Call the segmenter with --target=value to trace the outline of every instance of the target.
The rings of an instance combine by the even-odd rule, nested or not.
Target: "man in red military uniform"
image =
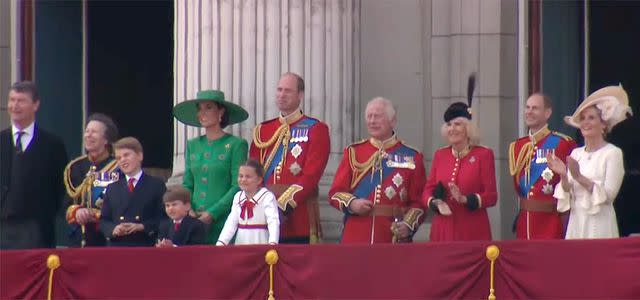
[[[537,93],[530,96],[526,101],[525,120],[529,130],[529,134],[511,143],[509,150],[509,162],[510,172],[514,180],[514,185],[519,198],[520,211],[516,223],[516,235],[518,239],[560,239],[564,237],[563,223],[560,215],[556,209],[556,200],[553,196],[555,185],[559,183],[560,179],[558,175],[553,173],[547,166],[546,157],[553,153],[564,161],[576,146],[575,142],[570,138],[557,132],[549,130],[547,122],[552,113],[551,100],[545,95]]]
[[[330,204],[345,214],[345,225],[341,241],[343,243],[376,243],[409,242],[424,217],[424,211],[419,203],[425,180],[425,172],[422,154],[397,139],[393,130],[396,124],[395,111],[391,102],[383,98],[375,98],[368,103],[365,114],[368,132],[371,138],[348,146],[344,151],[343,158],[337,170],[329,195]]]
[[[281,220],[280,243],[316,243],[321,237],[318,202],[318,183],[324,171],[328,160],[330,149],[330,142],[328,128],[326,124],[314,118],[304,115],[300,109],[300,104],[304,96],[304,81],[299,75],[292,73],[285,73],[279,81],[277,88],[276,103],[280,111],[280,117],[263,122],[254,128],[253,139],[250,149],[250,158],[258,160],[265,168],[264,183],[276,195],[281,213]]]

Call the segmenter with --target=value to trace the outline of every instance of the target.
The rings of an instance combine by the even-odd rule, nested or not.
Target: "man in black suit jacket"
[[[163,200],[165,207],[165,211],[169,219],[164,220],[160,225],[157,247],[169,247],[205,244],[205,239],[206,233],[204,224],[198,219],[189,216],[191,196],[189,191],[179,186],[169,189],[164,195]]]
[[[32,82],[24,81],[13,84],[9,93],[8,110],[12,126],[0,132],[0,249],[55,248],[55,217],[61,203],[64,192],[63,171],[67,161],[66,149],[61,139],[39,127],[34,121],[40,102],[36,86]]]
[[[143,156],[142,146],[138,140],[132,137],[125,137],[114,144],[115,154],[120,169],[125,175],[116,182],[109,185],[106,190],[103,205],[101,209],[100,228],[107,239],[108,246],[153,246],[156,240],[159,223],[164,217],[162,197],[166,190],[166,186],[162,180],[143,173],[141,167]]]

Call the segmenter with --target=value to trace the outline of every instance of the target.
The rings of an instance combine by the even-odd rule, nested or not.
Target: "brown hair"
[[[143,149],[141,143],[134,137],[124,137],[116,142],[114,145],[114,150],[121,149],[128,149],[132,150],[137,153],[143,153]]]
[[[29,93],[33,102],[39,102],[40,99],[39,96],[38,90],[36,86],[33,82],[29,81],[22,81],[14,83],[11,87],[10,90],[14,91],[18,93]]]
[[[245,166],[253,168],[258,176],[258,177],[262,178],[264,176],[264,172],[263,167],[258,161],[253,159],[249,159],[244,163],[240,166]]]
[[[168,189],[167,190],[163,196],[163,202],[166,203],[177,201],[179,201],[185,204],[190,204],[191,198],[191,193],[183,187],[178,186],[176,187],[172,187]]]

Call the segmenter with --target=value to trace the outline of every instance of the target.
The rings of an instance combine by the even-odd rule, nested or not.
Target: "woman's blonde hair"
[[[457,117],[449,121],[451,122],[456,121],[460,121],[464,124],[466,131],[467,137],[469,141],[469,146],[476,146],[480,144],[480,139],[479,130],[476,123],[464,117]],[[447,122],[444,122],[441,128],[441,134],[445,142],[448,143],[447,136]]]

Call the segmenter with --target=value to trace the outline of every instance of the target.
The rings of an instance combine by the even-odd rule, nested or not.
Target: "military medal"
[[[297,159],[300,155],[302,152],[302,147],[298,144],[297,144],[292,148],[291,152],[292,156]]]
[[[227,151],[230,150],[231,145],[228,143],[226,145],[225,143],[225,148]]]
[[[295,176],[299,174],[300,173],[302,169],[300,165],[296,162],[294,162],[294,163],[290,165],[289,169],[291,173]]]
[[[412,156],[404,156],[392,155],[390,159],[388,159],[386,163],[387,167],[394,168],[415,169],[415,163]]]
[[[402,176],[398,173],[396,173],[392,179],[392,181],[396,186],[397,187],[401,187],[399,186],[403,183],[403,179]]]
[[[291,134],[290,142],[293,143],[297,143],[298,141],[298,137],[297,139],[298,131],[300,130],[294,129]]]
[[[469,160],[470,163],[474,163],[476,160],[475,156],[471,156]]]
[[[543,186],[542,190],[544,194],[549,195],[553,193],[553,187],[550,183],[554,175],[553,171],[551,170],[547,167],[542,173],[541,177],[545,180],[546,183]]]
[[[388,186],[385,190],[385,195],[386,195],[388,199],[392,199],[396,194],[396,193],[395,189],[391,186]]]
[[[549,154],[554,155],[555,153],[555,149],[536,149],[536,156],[535,163],[540,164],[548,163],[547,162],[547,157]]]

